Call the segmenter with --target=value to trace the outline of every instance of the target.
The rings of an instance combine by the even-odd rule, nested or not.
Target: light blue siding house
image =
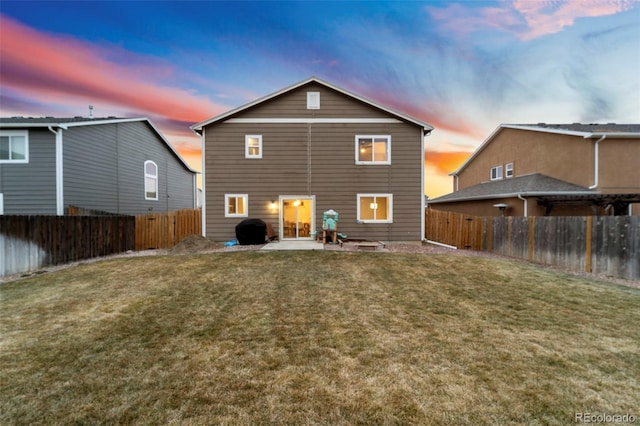
[[[197,208],[196,172],[188,165],[147,118],[15,118],[0,118],[0,215],[65,215],[70,204],[82,208],[121,214],[138,214]]]

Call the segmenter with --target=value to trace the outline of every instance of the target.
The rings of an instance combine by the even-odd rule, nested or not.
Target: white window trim
[[[224,209],[225,217],[229,218],[248,217],[249,206],[248,205],[248,194],[225,194],[224,203]],[[242,214],[233,213],[229,213],[228,208],[230,198],[244,198],[245,208],[245,212]],[[236,212],[237,210],[237,199],[236,201]]]
[[[389,223],[393,223],[393,194],[385,193],[377,193],[373,194],[357,194],[357,223],[371,223],[380,224]],[[365,220],[361,219],[360,202],[362,197],[383,197],[387,198],[388,202],[388,219],[382,220],[376,220],[378,219],[370,220]]]
[[[504,175],[503,174],[503,167],[502,165],[498,165],[491,168],[490,175],[490,180],[492,181],[499,180],[503,179]],[[495,169],[496,171],[496,177],[493,176],[494,172]]]
[[[250,159],[261,159],[262,157],[263,148],[262,143],[262,135],[245,135],[245,158]],[[258,146],[259,154],[255,155],[251,155],[249,152],[249,139],[252,138],[258,139]]]
[[[505,168],[505,178],[512,178],[514,175],[514,171],[513,164],[511,161],[510,163],[506,163]]]
[[[307,109],[320,109],[320,92],[307,92]]]
[[[4,215],[4,206],[3,193],[0,193],[0,215]]]
[[[29,163],[29,132],[26,130],[0,130],[0,136],[3,136],[11,138],[13,136],[23,136],[25,139],[25,159],[17,160],[10,160],[12,159],[4,160],[0,159],[0,164],[25,164]]]
[[[154,161],[148,160],[144,162],[144,190],[145,200],[158,200],[158,180],[159,170],[157,165]],[[147,178],[153,178],[155,182],[155,191],[156,197],[148,197],[147,194],[149,192],[147,186]],[[156,171],[155,175],[149,174],[147,172],[147,164],[153,164],[155,167],[155,171]]]
[[[391,135],[355,135],[355,165],[391,165]],[[364,138],[371,139],[373,140],[377,138],[385,138],[387,141],[387,159],[384,161],[374,161],[376,160],[368,161],[360,161],[359,140]]]

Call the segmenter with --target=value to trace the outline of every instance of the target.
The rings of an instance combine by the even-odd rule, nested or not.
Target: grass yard
[[[319,424],[324,425],[421,424],[570,424],[580,412],[640,415],[640,291],[508,261],[470,256],[339,252],[271,252],[253,251],[199,255],[139,257],[101,261],[0,285],[0,424]]]

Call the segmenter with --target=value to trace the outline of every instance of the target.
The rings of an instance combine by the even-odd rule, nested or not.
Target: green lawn
[[[572,424],[578,412],[640,415],[640,291],[508,261],[460,255],[330,252],[271,252],[251,251],[200,255],[137,257],[92,263],[0,285],[0,424],[363,424]]]

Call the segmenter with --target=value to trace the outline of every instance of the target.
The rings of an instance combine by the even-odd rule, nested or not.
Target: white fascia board
[[[381,105],[354,93],[350,92],[346,90],[314,77],[311,77],[307,79],[270,94],[246,104],[209,119],[193,125],[190,128],[196,132],[201,131],[203,127],[215,122],[220,121],[227,117],[285,93],[312,82],[315,82],[368,104],[403,119],[422,126],[425,132],[433,131],[434,127],[427,123]]]
[[[600,192],[586,191],[551,192],[547,191],[531,191],[529,192],[523,192],[507,193],[465,197],[447,200],[438,201],[437,199],[432,200],[428,200],[428,203],[432,204],[456,202],[467,201],[485,200],[489,199],[506,198],[514,198],[518,196],[527,197],[556,196],[569,196],[592,195],[600,195]]]
[[[51,127],[56,127],[66,129],[73,127],[80,127],[96,125],[102,125],[135,122],[146,122],[152,129],[154,133],[158,136],[190,173],[198,173],[197,171],[192,169],[170,143],[147,117],[139,117],[137,118],[119,118],[100,120],[83,121],[63,123],[58,122],[44,123],[30,123],[26,122],[18,123],[0,123],[0,128],[8,127],[13,128],[27,128],[42,127],[46,128]]]
[[[469,163],[476,157],[477,157],[499,132],[503,129],[504,125],[500,125],[477,147],[463,164],[455,171],[449,174],[449,176],[455,176],[465,168],[466,168]]]
[[[89,125],[97,125],[116,124],[134,122],[145,122],[150,126],[152,130],[164,143],[169,149],[178,159],[188,171],[197,174],[198,172],[192,169],[182,157],[174,148],[171,144],[151,121],[151,120],[146,117],[141,117],[137,118],[114,119],[102,120],[98,120],[83,122],[64,123],[65,127],[79,127]]]
[[[231,118],[224,121],[224,123],[246,123],[263,124],[272,123],[279,124],[277,123],[292,124],[320,124],[325,123],[329,124],[334,123],[359,123],[363,124],[370,123],[400,123],[403,121],[393,118]]]
[[[593,132],[575,131],[563,129],[554,129],[531,126],[507,125],[503,125],[504,128],[533,131],[546,133],[559,134],[573,136],[579,136],[588,139],[598,138],[605,136],[608,138],[636,138],[640,137],[640,132],[612,132],[608,131],[600,132]]]
[[[149,121],[149,119],[145,117],[139,117],[137,118],[118,118],[99,120],[93,119],[90,121],[82,121],[63,123],[57,123],[61,126],[68,127],[78,127],[94,125],[99,125],[112,124],[132,122],[143,121]]]
[[[51,127],[66,128],[65,125],[56,122],[46,123],[31,123],[23,122],[21,123],[0,123],[0,128],[17,128],[21,129],[34,128],[47,128]]]
[[[153,130],[156,134],[182,163],[187,170],[195,174],[198,174],[198,172],[192,169],[182,157],[174,148],[171,144],[160,132],[155,126],[148,118],[144,118],[139,121],[146,121],[147,123]]]
[[[640,132],[595,132],[584,136],[585,139],[594,139],[599,138],[606,135],[606,139],[621,139],[640,138]]]
[[[574,131],[562,129],[542,128],[543,127],[530,126],[512,125],[504,124],[500,127],[519,130],[535,131],[536,132],[558,134],[574,136],[587,137],[592,134],[589,132]]]

